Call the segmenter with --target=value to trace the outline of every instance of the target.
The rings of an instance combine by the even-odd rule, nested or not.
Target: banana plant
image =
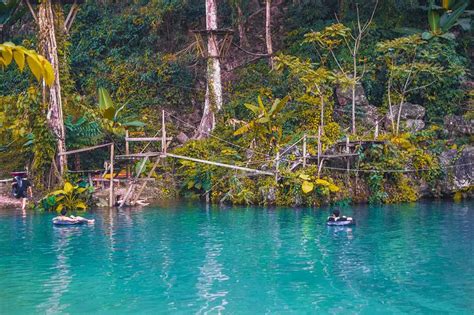
[[[246,123],[234,132],[235,136],[244,134],[253,131],[255,138],[259,138],[261,140],[270,144],[277,144],[281,138],[282,134],[282,127],[278,120],[278,115],[287,103],[289,100],[289,96],[286,96],[282,99],[275,99],[268,110],[263,103],[261,96],[258,96],[258,103],[257,105],[245,103],[245,107],[251,111],[255,115],[254,119]]]
[[[124,114],[124,110],[128,104],[128,101],[121,105],[117,105],[113,102],[109,93],[106,89],[102,88],[98,89],[99,100],[99,104],[98,104],[100,116],[104,126],[104,128],[114,134],[122,134],[125,129],[136,127],[144,127],[145,125],[143,122],[135,120],[133,116]]]
[[[47,195],[40,201],[39,205],[40,209],[48,211],[57,211],[58,213],[65,208],[68,212],[73,211],[85,211],[87,208],[87,201],[90,197],[90,195],[93,191],[93,187],[88,186],[82,187],[84,186],[74,185],[69,182],[66,182],[63,188],[52,192]]]
[[[430,30],[422,33],[422,39],[428,40],[436,36],[452,40],[455,38],[453,34],[448,31],[458,24],[465,30],[470,30],[470,18],[466,18],[462,19],[460,18],[466,10],[469,4],[469,0],[442,0],[441,6],[435,4],[435,0],[430,0],[428,6],[428,19]]]

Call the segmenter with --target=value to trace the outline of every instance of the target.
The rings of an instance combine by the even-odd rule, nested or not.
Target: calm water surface
[[[99,211],[90,214],[97,219],[94,226],[68,227],[52,227],[50,214],[23,214],[18,210],[0,210],[0,314],[65,313],[75,314],[92,313],[111,314],[134,313],[263,314],[267,313],[290,314],[327,313],[352,314],[445,313],[470,314],[474,313],[474,203],[466,203],[424,203],[398,206],[358,207],[344,210],[345,214],[354,216],[359,224],[353,228],[328,228],[323,224],[329,209],[206,208],[200,205],[180,205],[128,210]]]

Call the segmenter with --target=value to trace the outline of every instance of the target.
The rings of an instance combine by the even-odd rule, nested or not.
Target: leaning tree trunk
[[[197,137],[200,138],[207,137],[215,127],[216,122],[215,115],[222,107],[222,96],[221,73],[218,44],[216,34],[209,32],[208,35],[207,51],[208,49],[207,70],[207,83],[204,109],[200,125],[198,130]],[[208,31],[217,30],[217,0],[206,0],[206,28]]]
[[[271,0],[266,0],[266,13],[265,30],[265,34],[267,50],[267,54],[269,55],[269,64],[272,69],[273,69],[273,49],[272,45],[271,24]]]
[[[49,61],[53,67],[55,78],[51,87],[44,87],[44,93],[49,92],[48,111],[47,117],[48,123],[57,141],[58,164],[61,175],[63,175],[67,167],[67,161],[66,156],[60,154],[66,152],[65,139],[65,132],[63,120],[61,90],[59,75],[59,63],[56,38],[54,18],[51,0],[42,0],[39,6],[38,18],[39,32],[40,51]]]

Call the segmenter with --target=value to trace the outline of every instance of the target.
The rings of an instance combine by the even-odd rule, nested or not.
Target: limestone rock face
[[[417,128],[421,127],[421,129],[416,130],[416,131],[420,130],[425,127],[423,122],[423,128],[421,125],[420,121],[423,121],[426,111],[424,107],[420,105],[407,102],[405,102],[402,107],[400,118],[401,122],[406,121],[406,125],[410,130],[412,126],[413,127]],[[392,125],[392,118],[389,111],[388,111],[385,117],[384,122],[385,129],[390,129]],[[393,116],[393,120],[396,124],[399,109],[399,105],[394,105],[392,108]],[[407,121],[410,120],[410,122]]]
[[[336,89],[336,95],[338,103],[341,107],[344,107],[352,104],[352,91],[351,87],[346,87],[338,86]],[[355,100],[356,106],[368,106],[369,104],[362,85],[361,84],[357,84],[355,94]]]
[[[420,105],[407,102],[405,102],[402,107],[401,115],[401,119],[423,119],[425,115],[426,111],[424,107]],[[400,106],[396,105],[392,107],[395,118],[397,117],[399,109],[399,107]]]
[[[450,115],[446,117],[445,117],[444,121],[445,131],[451,136],[461,136],[465,135],[469,136],[473,135],[474,127],[474,120],[468,120],[461,116]]]
[[[367,127],[373,127],[379,119],[380,114],[377,107],[372,105],[368,105],[360,108],[360,110],[362,113],[361,122]]]
[[[446,174],[442,184],[442,192],[445,194],[450,194],[460,190],[466,189],[473,185],[474,171],[473,163],[474,159],[474,146],[467,146],[460,153],[456,150],[449,150],[442,153],[439,158],[441,166],[446,167]]]
[[[422,130],[425,126],[425,124],[423,120],[417,119],[407,119],[405,122],[405,130],[415,132]]]

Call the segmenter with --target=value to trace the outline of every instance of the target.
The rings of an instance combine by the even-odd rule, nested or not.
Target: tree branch
[[[34,19],[36,23],[37,25],[38,23],[38,19],[36,14],[29,0],[25,0],[27,6]]]
[[[70,10],[64,23],[64,25],[66,33],[69,33],[70,29],[75,18],[77,14],[78,10],[77,0],[75,0]]]

